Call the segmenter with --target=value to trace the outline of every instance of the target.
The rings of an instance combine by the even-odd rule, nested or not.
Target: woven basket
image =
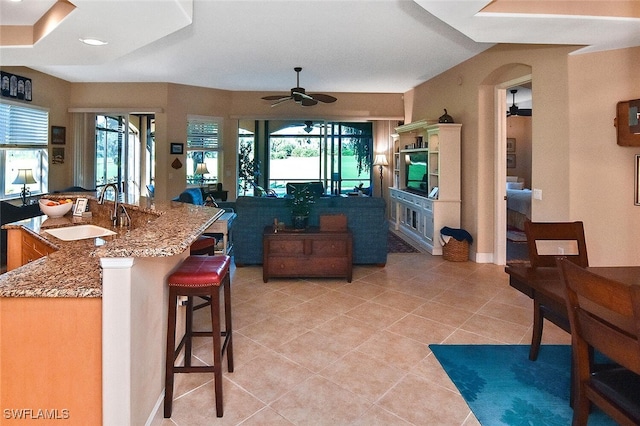
[[[443,259],[454,262],[463,262],[468,261],[469,257],[469,244],[467,240],[459,241],[452,237],[446,243],[441,237],[443,249]]]

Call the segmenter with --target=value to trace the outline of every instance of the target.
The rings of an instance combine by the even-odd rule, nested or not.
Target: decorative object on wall
[[[506,151],[509,153],[515,153],[516,151],[516,139],[514,138],[507,138]]]
[[[270,106],[274,107],[288,101],[292,100],[296,103],[303,106],[311,106],[315,105],[319,102],[327,103],[331,103],[337,100],[335,97],[325,94],[307,94],[304,88],[300,87],[299,78],[299,74],[303,69],[300,67],[295,67],[294,70],[297,74],[297,80],[296,87],[290,89],[290,95],[275,95],[262,97],[262,99],[276,101]]]
[[[448,114],[447,109],[444,109],[444,113],[441,117],[440,115],[438,122],[441,123],[454,123],[454,121],[453,117]]]
[[[616,117],[614,120],[614,126],[616,127],[617,137],[617,144],[621,146],[640,146],[640,133],[635,133],[631,131],[635,119],[631,117],[632,105],[638,105],[635,110],[636,116],[635,121],[638,122],[638,112],[640,109],[640,100],[632,100],[630,101],[622,101],[617,103],[616,112]]]
[[[640,136],[640,99],[639,99],[629,101],[629,122],[630,132]]]
[[[184,144],[180,143],[171,143],[170,146],[170,154],[175,155],[182,155],[184,152]]]
[[[31,79],[6,72],[0,72],[1,84],[1,95],[7,97],[27,101],[32,101],[32,83]]]
[[[635,205],[636,205],[640,206],[640,155],[636,155],[635,158]]]
[[[515,168],[516,166],[516,154],[507,154],[506,157],[506,167],[509,168]]]
[[[52,164],[64,164],[65,150],[64,148],[53,148],[52,151]]]
[[[375,165],[379,166],[380,182],[380,189],[381,199],[383,196],[383,167],[388,165],[387,159],[385,154],[377,154],[374,161],[373,165]]]
[[[176,170],[181,168],[182,166],[182,165],[181,161],[177,158],[171,163],[172,168],[176,169]]]
[[[51,126],[51,143],[54,144],[59,144],[64,145],[66,142],[66,129],[65,127],[57,126]]]
[[[21,191],[21,195],[23,203],[23,206],[28,204],[26,200],[30,194],[30,190],[25,186],[29,184],[33,184],[37,183],[34,178],[32,169],[18,169],[18,174],[12,184],[22,184],[23,186]]]

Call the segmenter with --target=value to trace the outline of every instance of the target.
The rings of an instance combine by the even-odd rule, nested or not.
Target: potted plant
[[[239,175],[240,189],[245,196],[248,189],[251,185],[251,183],[257,184],[258,177],[260,176],[260,162],[255,159],[251,159],[252,148],[251,145],[242,144],[239,149]]]
[[[303,186],[294,187],[288,201],[289,206],[291,210],[293,225],[295,229],[303,229],[307,227],[308,221],[308,217],[310,213],[311,207],[315,200],[313,195],[307,184]]]

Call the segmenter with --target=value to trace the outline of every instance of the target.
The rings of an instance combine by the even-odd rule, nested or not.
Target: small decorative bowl
[[[62,217],[71,210],[74,204],[73,202],[62,202],[46,199],[40,199],[39,204],[40,210],[50,218],[58,218]],[[53,205],[47,205],[47,204],[56,203]]]

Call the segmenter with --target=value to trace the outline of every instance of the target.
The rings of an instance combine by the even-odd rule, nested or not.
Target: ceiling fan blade
[[[298,88],[297,88],[293,90],[292,91],[292,96],[304,99],[313,100],[314,98],[310,95],[306,94],[304,91],[304,89]],[[301,89],[302,90],[295,90],[297,89]]]
[[[270,106],[273,107],[274,107],[286,102],[287,102],[293,99],[292,97],[284,97],[286,98],[281,98],[277,100]]]
[[[334,102],[338,99],[334,97],[329,95],[323,94],[311,94],[310,96],[315,100],[325,103],[330,103]]]
[[[518,110],[518,114],[516,115],[523,116],[532,116],[532,109],[528,109],[522,108]]]
[[[290,96],[282,95],[270,95],[272,96],[266,96],[261,98],[264,100],[273,100],[288,99],[289,97]]]
[[[317,104],[318,102],[317,100],[304,98],[300,102],[302,106],[312,106]]]

